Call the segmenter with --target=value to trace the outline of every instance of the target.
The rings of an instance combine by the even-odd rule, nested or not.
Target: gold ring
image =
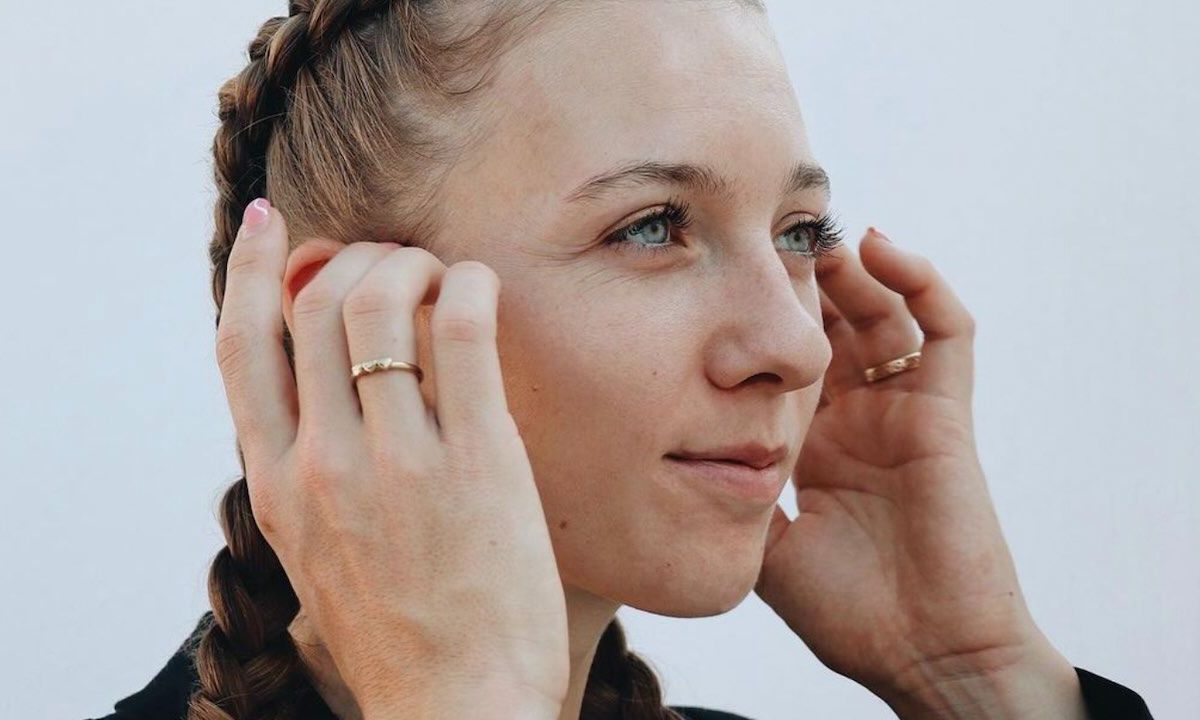
[[[877,382],[893,375],[920,367],[922,351],[915,352],[893,359],[879,365],[864,369],[864,377],[868,383]]]
[[[423,372],[418,365],[402,361],[396,361],[389,357],[358,363],[352,367],[352,377],[355,381],[362,375],[384,370],[404,370],[416,373],[418,384],[423,378]]]

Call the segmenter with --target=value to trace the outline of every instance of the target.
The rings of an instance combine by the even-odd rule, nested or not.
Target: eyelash
[[[636,248],[633,252],[656,253],[669,251],[678,243],[672,242],[649,245],[639,244],[625,238],[626,233],[637,230],[657,222],[666,221],[673,230],[686,230],[693,222],[689,206],[686,202],[668,200],[662,209],[638,219],[608,235],[602,243],[606,246],[632,245]],[[785,251],[815,260],[825,256],[844,243],[844,231],[832,215],[822,214],[814,219],[805,219],[794,224],[782,234],[786,235],[800,230],[809,229],[817,234],[811,251],[789,250]]]

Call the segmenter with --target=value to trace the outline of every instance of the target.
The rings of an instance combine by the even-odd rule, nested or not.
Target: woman
[[[853,253],[829,214],[829,181],[810,149],[799,108],[764,10],[757,0],[507,0],[487,2],[319,0],[290,3],[290,15],[268,21],[250,48],[250,63],[221,92],[221,124],[214,147],[219,195],[211,254],[219,356],[245,473],[222,500],[227,546],[215,558],[210,577],[211,612],[147,689],[118,703],[115,717],[262,718],[739,718],[700,708],[664,707],[655,674],[627,647],[615,613],[622,604],[677,617],[715,616],[756,591],[829,668],[862,684],[903,717],[1150,717],[1136,693],[1072,666],[1037,628],[1024,601],[975,450],[971,417],[973,319],[931,264],[870,230]],[[792,475],[801,515],[790,521],[775,502]]]

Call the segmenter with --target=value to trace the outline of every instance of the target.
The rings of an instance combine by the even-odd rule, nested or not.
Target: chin
[[[694,595],[660,596],[646,603],[636,602],[626,602],[622,604],[653,614],[678,618],[698,618],[722,615],[736,608],[752,592],[753,583],[748,588],[734,592],[724,592],[716,594],[698,593]]]
[[[642,581],[632,588],[627,585],[621,599],[623,604],[654,614],[684,618],[707,617],[723,614],[737,607],[753,590],[761,569],[761,552],[746,555],[744,562],[738,562],[738,557],[718,557],[711,548],[703,552],[677,553],[638,573]]]

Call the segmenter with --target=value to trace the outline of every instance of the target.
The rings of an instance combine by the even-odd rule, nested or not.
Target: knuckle
[[[524,453],[525,447],[516,424],[509,413],[504,413],[503,418],[499,418],[495,421],[488,419],[485,426],[467,434],[448,434],[443,440],[445,451],[445,461],[458,472],[478,474],[494,467],[500,457],[512,457],[512,453]]]
[[[366,318],[394,313],[404,305],[405,294],[403,289],[395,284],[372,279],[361,282],[347,296],[343,305],[343,312],[346,318]]]
[[[408,468],[414,464],[410,454],[403,453],[390,445],[382,444],[373,444],[369,451],[370,465],[384,475],[389,477],[398,476],[406,476],[410,474]]]
[[[297,441],[296,449],[295,482],[307,492],[323,493],[342,484],[353,476],[354,463],[342,453],[336,451],[325,442],[316,438],[308,437]]]
[[[407,447],[400,447],[396,442],[390,443],[374,443],[371,452],[372,464],[385,477],[396,479],[412,479],[426,477],[431,474],[434,463],[421,451],[415,448]]]
[[[242,324],[231,318],[224,318],[217,333],[216,344],[216,353],[218,365],[225,376],[233,377],[238,375],[243,364],[243,359],[250,353],[253,346],[252,333]]]
[[[863,317],[855,318],[853,325],[854,329],[861,333],[866,333],[889,323],[893,320],[894,316],[890,308],[887,308]]]
[[[431,330],[435,337],[449,341],[469,343],[479,343],[485,341],[493,335],[493,322],[468,309],[462,308],[448,309],[435,313],[431,321]]]
[[[385,475],[399,475],[405,477],[419,476],[423,473],[427,474],[438,465],[440,443],[413,442],[408,437],[399,437],[391,427],[373,428],[368,424],[364,434],[364,444],[371,466],[378,469]]]
[[[345,273],[331,272],[331,269],[340,269],[362,262],[377,261],[387,256],[392,250],[391,246],[375,242],[361,242],[349,243],[339,250],[333,258],[320,268],[316,274],[295,296],[293,306],[294,314],[298,316],[313,314],[321,314],[336,310],[340,310],[349,289],[343,287],[345,280]]]
[[[505,437],[503,432],[495,433],[488,431],[477,436],[463,437],[446,437],[443,441],[445,448],[445,459],[442,465],[446,472],[459,478],[482,478],[495,475],[502,458],[512,458],[511,451],[520,448],[516,443],[512,443]]]
[[[414,268],[422,268],[430,271],[441,262],[429,251],[413,246],[402,246],[388,251],[388,263],[380,262],[362,277],[346,296],[342,306],[343,318],[348,321],[354,318],[386,317],[401,313],[414,302],[412,282],[398,278],[398,274]]]
[[[466,440],[447,439],[447,452],[445,461],[443,465],[443,472],[449,477],[459,479],[466,479],[484,477],[490,474],[488,469],[492,460],[483,448],[479,447],[479,443]]]
[[[340,301],[334,288],[330,287],[328,282],[322,282],[319,273],[296,294],[293,305],[293,315],[297,318],[309,317],[315,315],[322,314],[338,306]]]
[[[465,260],[454,263],[446,271],[446,275],[451,278],[450,282],[459,282],[471,288],[470,292],[475,295],[483,295],[487,293],[498,293],[501,286],[501,281],[497,273],[489,266],[482,262],[474,260]]]
[[[277,502],[267,485],[260,479],[252,481],[247,479],[252,515],[263,536],[269,540],[278,537],[279,520],[279,511]]]
[[[260,264],[260,250],[261,244],[253,243],[235,243],[227,261],[226,270],[227,277],[239,276],[257,272]]]
[[[480,288],[486,286],[492,292],[498,292],[500,281],[495,271],[480,261],[466,260],[456,263],[449,268],[443,281],[443,294],[435,305],[430,322],[431,333],[442,340],[458,342],[477,343],[491,340],[495,337],[497,324],[492,302],[466,301],[466,297],[479,298]],[[470,287],[457,288],[457,292],[444,293],[446,286],[460,284]]]
[[[495,455],[498,450],[506,450],[523,445],[523,441],[511,412],[503,412],[494,417],[489,415],[486,426],[478,435],[483,445],[486,445],[486,452],[490,455]]]
[[[919,268],[919,272],[923,275],[936,277],[940,278],[940,274],[931,259],[923,255],[917,255],[913,260],[914,264]]]

